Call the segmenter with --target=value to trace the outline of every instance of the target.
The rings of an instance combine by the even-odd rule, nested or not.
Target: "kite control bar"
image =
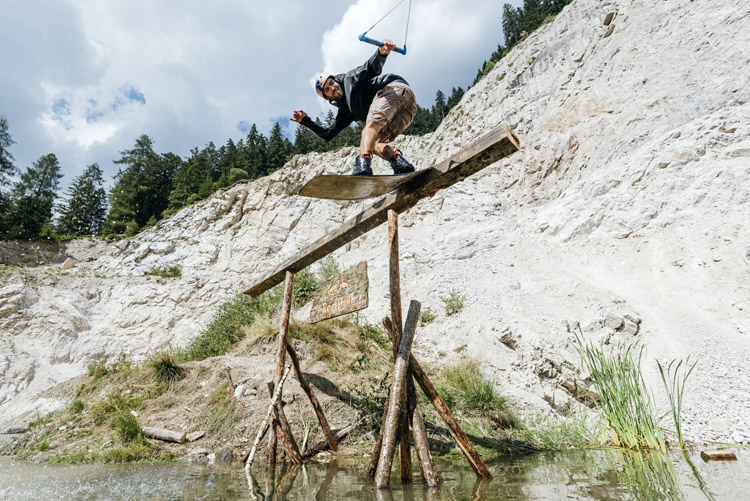
[[[367,32],[365,32],[358,36],[358,40],[380,47],[384,46],[383,42],[366,37]],[[392,50],[403,55],[406,55],[406,44],[404,44],[403,48],[396,47]]]

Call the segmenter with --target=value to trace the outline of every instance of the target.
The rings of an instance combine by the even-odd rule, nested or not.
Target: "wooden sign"
[[[314,323],[363,309],[368,307],[368,293],[369,283],[367,275],[367,262],[363,261],[346,270],[336,277],[319,286],[314,296],[309,322]]]

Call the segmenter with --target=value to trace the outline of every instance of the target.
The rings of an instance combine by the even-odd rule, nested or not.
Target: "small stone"
[[[201,430],[202,431],[197,431],[189,433],[186,436],[186,441],[191,442],[198,440],[204,436],[206,432]]]
[[[240,384],[235,388],[234,395],[235,398],[240,398],[244,396],[246,389],[246,385],[242,384]]]
[[[626,333],[631,335],[635,335],[639,332],[639,328],[638,324],[632,321],[626,319],[623,324],[622,331]]]
[[[75,266],[75,262],[72,258],[68,258],[62,263],[61,268],[63,270],[68,270],[74,267]]]
[[[613,313],[607,313],[607,314],[604,320],[604,326],[614,329],[619,329],[623,325],[624,319],[620,316]]]
[[[43,279],[42,284],[45,286],[51,286],[55,283],[54,282],[51,278],[48,278],[44,280]]]
[[[27,428],[24,426],[12,426],[3,431],[2,434],[19,434],[23,433],[27,431]]]
[[[512,290],[520,290],[521,286],[520,283],[513,283],[515,284],[512,284],[508,287]]]
[[[640,324],[641,323],[641,319],[635,314],[631,312],[627,312],[623,314],[624,319],[628,321],[632,322],[636,324]]]
[[[105,449],[113,445],[113,441],[112,440],[108,440],[101,445],[101,449]]]
[[[234,458],[233,454],[232,449],[227,447],[221,451],[216,455],[216,462],[223,463],[231,463]]]
[[[712,431],[726,431],[730,429],[733,425],[732,421],[727,418],[715,418],[708,421],[708,428]]]

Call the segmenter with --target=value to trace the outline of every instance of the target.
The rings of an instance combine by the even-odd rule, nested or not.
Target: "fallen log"
[[[366,416],[361,418],[356,422],[341,429],[332,431],[334,437],[336,442],[339,442],[348,436],[353,431],[365,425],[369,421],[370,417]],[[328,440],[322,440],[309,449],[305,455],[306,459],[329,448]]]
[[[156,427],[141,427],[141,431],[143,436],[167,442],[177,443],[181,444],[185,442],[187,434],[186,432],[178,432]]]

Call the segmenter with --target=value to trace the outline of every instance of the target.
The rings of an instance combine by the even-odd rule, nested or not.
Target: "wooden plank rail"
[[[279,266],[272,272],[243,293],[255,297],[270,289],[284,280],[286,272],[298,272],[386,221],[389,209],[402,213],[417,204],[420,200],[456,183],[517,151],[520,147],[519,140],[509,126],[504,125],[494,129],[458,153],[434,166],[431,171],[419,177],[377,201],[373,205],[342,224],[337,230],[321,238]]]

